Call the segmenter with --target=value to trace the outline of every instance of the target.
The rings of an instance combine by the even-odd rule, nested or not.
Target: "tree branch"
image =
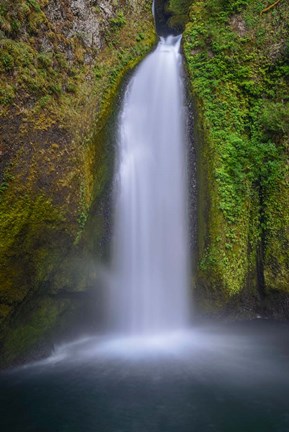
[[[272,4],[261,11],[260,15],[262,15],[262,14],[267,12],[277,5],[281,0],[278,0],[276,1]]]

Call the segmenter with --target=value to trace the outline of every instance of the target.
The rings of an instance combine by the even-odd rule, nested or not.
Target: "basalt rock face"
[[[98,2],[94,1],[78,0],[72,0],[65,5],[56,0],[48,3],[46,10],[46,14],[49,20],[61,27],[63,35],[67,38],[72,38],[77,35],[80,36],[85,47],[90,48],[101,48],[101,37],[100,32],[102,27],[99,15],[94,8]],[[113,11],[109,2],[102,2],[101,8],[99,8],[99,11],[102,16],[103,20],[102,22],[105,22],[105,18],[110,19],[113,15]]]
[[[164,36],[168,34],[181,34],[184,30],[186,24],[189,20],[189,9],[194,0],[155,0],[155,5],[156,23],[157,29],[159,34]]]
[[[82,304],[91,302],[92,294],[85,296],[82,292],[96,290],[99,270],[94,267],[94,255],[104,253],[108,228],[108,192],[111,176],[112,154],[108,125],[114,98],[122,78],[151,48],[155,41],[150,3],[145,1],[45,0],[4,0],[0,7],[0,93],[1,113],[0,170],[0,319],[2,355],[2,365],[20,361],[33,349],[40,353],[46,352],[48,336]]]
[[[198,133],[198,182],[199,190],[198,221],[198,265],[195,284],[195,297],[200,307],[208,313],[234,317],[251,317],[257,314],[289,319],[288,301],[289,297],[289,181],[288,177],[289,115],[289,50],[288,5],[286,1],[275,2],[245,0],[237,1],[208,0],[192,2],[189,19],[183,37],[184,51],[191,87],[196,103],[195,125]]]

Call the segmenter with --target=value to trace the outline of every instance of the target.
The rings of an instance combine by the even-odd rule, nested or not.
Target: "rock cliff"
[[[205,1],[191,1],[190,16],[184,34],[184,50],[191,86],[196,102],[196,121],[199,162],[198,268],[196,278],[196,298],[210,314],[218,310],[226,315],[249,317],[259,314],[281,318],[289,318],[289,256],[288,252],[289,204],[288,154],[289,136],[289,49],[289,12],[286,0],[277,2],[242,0],[236,1],[209,0]]]
[[[2,0],[0,7],[0,101],[1,105],[0,180],[0,315],[2,358],[4,364],[19,359],[28,351],[41,346],[55,326],[61,326],[61,317],[76,307],[80,295],[73,295],[89,286],[94,288],[97,271],[89,266],[91,250],[97,250],[97,243],[104,242],[107,220],[107,210],[102,198],[109,185],[111,174],[111,150],[108,138],[108,122],[116,92],[125,73],[136,64],[155,42],[151,5],[145,1],[124,0],[119,2],[112,0]],[[96,244],[92,247],[87,229],[98,231],[93,237]],[[88,223],[92,211],[96,216],[96,225]]]

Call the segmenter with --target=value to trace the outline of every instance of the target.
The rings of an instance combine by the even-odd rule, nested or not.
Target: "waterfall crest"
[[[189,320],[188,292],[189,278],[187,193],[186,136],[184,98],[184,90],[182,82],[182,59],[179,52],[181,37],[170,37],[160,39],[156,49],[137,68],[127,87],[118,121],[117,158],[115,180],[115,215],[113,249],[113,268],[115,280],[110,299],[111,316],[117,330],[137,334],[149,334],[178,329],[186,327]]]

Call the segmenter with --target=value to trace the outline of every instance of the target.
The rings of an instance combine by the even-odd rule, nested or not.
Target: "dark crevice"
[[[169,35],[179,35],[183,33],[185,25],[188,19],[189,6],[191,5],[192,1],[190,0],[184,0],[179,2],[177,10],[171,9],[168,0],[155,0],[154,6],[154,10],[156,27],[157,35],[165,37]]]
[[[266,241],[266,233],[264,228],[265,222],[264,198],[264,193],[262,183],[262,179],[259,179],[258,185],[257,185],[259,201],[259,217],[260,237],[257,244],[256,257],[256,265],[257,287],[257,292],[261,300],[265,297],[266,289],[264,273],[264,260]]]
[[[165,12],[165,8],[166,2],[165,0],[155,0],[154,7],[155,23],[157,34],[160,36],[166,36],[172,33],[172,32],[167,23],[168,19],[169,19],[170,15]]]

